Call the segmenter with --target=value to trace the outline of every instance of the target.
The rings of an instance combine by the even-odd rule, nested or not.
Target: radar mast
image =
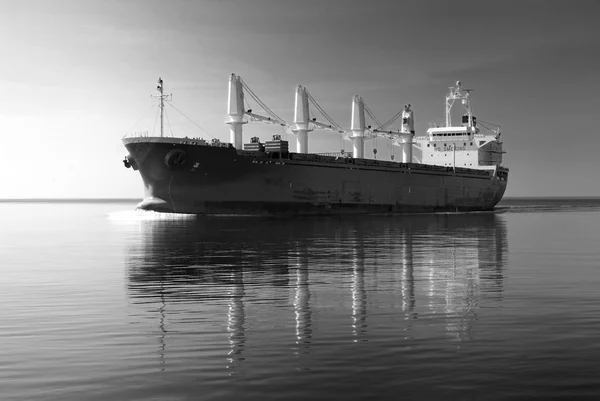
[[[470,92],[472,92],[472,89],[466,89],[462,88],[461,81],[457,81],[455,86],[449,87],[450,93],[446,97],[446,127],[452,127],[451,118],[451,110],[454,103],[459,98],[466,111],[468,118],[468,126],[470,127],[474,126],[472,113],[471,106]]]
[[[160,93],[157,95],[152,95],[153,98],[159,99],[160,117],[160,136],[163,137],[164,133],[164,100],[171,100],[173,94],[164,94],[163,81],[159,76],[158,83],[156,90]]]

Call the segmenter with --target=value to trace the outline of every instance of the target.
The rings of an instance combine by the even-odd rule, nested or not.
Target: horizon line
[[[64,203],[73,202],[129,202],[131,201],[140,202],[144,197],[136,198],[108,198],[86,197],[57,197],[55,198],[0,198],[0,203],[23,202],[37,203],[50,202],[66,202]],[[511,196],[502,198],[500,202],[507,200],[518,199],[600,199],[600,195],[580,195],[576,196]]]

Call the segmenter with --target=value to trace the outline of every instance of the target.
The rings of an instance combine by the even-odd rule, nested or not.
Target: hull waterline
[[[278,214],[291,215],[443,212],[492,210],[502,197],[506,189],[508,170],[500,168],[496,170],[479,170],[447,167],[301,154],[269,154],[237,150],[225,144],[214,146],[199,143],[186,138],[139,137],[124,139],[124,144],[129,152],[128,163],[141,173],[145,190],[145,199],[137,206],[141,209],[172,213],[213,214]]]

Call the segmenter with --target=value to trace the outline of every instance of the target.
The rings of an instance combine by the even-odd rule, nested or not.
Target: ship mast
[[[164,100],[170,100],[173,94],[164,94],[163,84],[163,80],[159,77],[158,82],[157,88],[156,88],[160,95],[152,95],[153,98],[159,99],[160,115],[160,136],[163,137],[164,133]]]
[[[470,95],[471,89],[466,89],[462,88],[461,81],[457,81],[456,86],[450,87],[449,86],[450,92],[446,97],[446,127],[452,127],[451,116],[451,110],[453,105],[456,100],[460,100],[462,104],[466,111],[468,118],[468,122],[467,126],[473,127],[473,117],[472,113]]]

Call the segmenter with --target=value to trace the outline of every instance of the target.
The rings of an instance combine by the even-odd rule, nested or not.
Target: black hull
[[[128,163],[141,174],[145,188],[145,199],[137,206],[142,209],[173,213],[210,214],[277,214],[292,215],[394,213],[478,211],[491,210],[501,199],[506,189],[508,170],[485,171],[368,160],[359,160],[296,154],[274,155],[255,152],[239,151],[230,147],[200,145],[188,139],[174,138],[128,138],[123,141],[129,153]]]

